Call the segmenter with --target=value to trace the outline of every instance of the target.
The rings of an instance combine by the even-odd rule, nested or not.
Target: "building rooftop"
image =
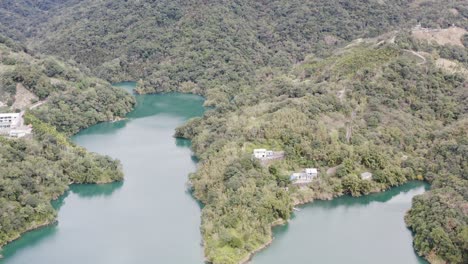
[[[254,152],[264,152],[268,150],[265,149],[254,149]]]
[[[365,172],[361,173],[361,178],[364,179],[371,179],[372,177],[372,173],[368,172]]]
[[[0,113],[0,117],[20,117],[20,113]]]
[[[306,168],[305,171],[307,173],[315,174],[319,172],[318,171],[317,168]]]

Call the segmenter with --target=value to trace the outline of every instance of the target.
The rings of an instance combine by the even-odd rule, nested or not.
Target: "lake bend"
[[[125,175],[125,181],[103,185],[72,185],[69,191],[52,204],[58,211],[58,223],[26,233],[19,239],[5,246],[1,252],[4,257],[0,263],[17,264],[93,263],[108,264],[149,263],[176,263],[199,264],[204,262],[200,224],[201,206],[186,189],[188,174],[196,170],[196,160],[190,149],[190,141],[173,137],[175,128],[191,118],[200,116],[204,114],[203,98],[195,95],[170,93],[154,95],[136,95],[137,103],[135,110],[129,114],[125,120],[98,124],[82,131],[72,138],[75,143],[91,151],[108,155],[121,161]],[[422,193],[429,187],[426,183],[411,182],[385,192],[357,198],[346,196],[329,201],[317,201],[301,207],[288,224],[274,228],[274,243],[251,259],[253,264],[298,263],[396,263],[421,264],[426,262],[415,254],[412,245],[412,234],[404,225],[404,214],[411,206],[412,197]],[[135,83],[128,82],[115,85],[130,91],[134,88]]]

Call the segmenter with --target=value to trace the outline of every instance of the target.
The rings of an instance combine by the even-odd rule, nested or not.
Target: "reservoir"
[[[79,264],[88,263],[105,264],[156,263],[179,264],[202,264],[204,260],[201,244],[200,224],[201,206],[187,191],[186,185],[188,174],[196,170],[196,161],[190,149],[190,141],[173,138],[175,128],[191,118],[203,115],[203,97],[172,93],[161,95],[136,95],[137,105],[134,111],[128,114],[127,119],[112,123],[102,123],[82,131],[72,138],[74,142],[92,151],[108,155],[121,161],[125,175],[124,182],[102,185],[73,185],[68,192],[52,204],[58,211],[58,224],[23,234],[21,238],[4,247],[1,253],[4,257],[0,264]],[[274,229],[275,239],[271,246],[258,254],[252,260],[252,264],[272,264],[289,263],[293,264],[326,263],[337,264],[394,263],[417,264],[426,263],[413,252],[411,232],[405,227],[403,216],[410,207],[412,197],[425,191],[429,187],[423,183],[412,182],[383,193],[356,198],[346,196],[330,201],[318,201],[302,207],[288,224]],[[117,85],[130,91],[136,83],[122,83]]]
[[[190,141],[173,138],[176,127],[184,123],[189,119],[203,114],[203,98],[194,95],[174,94],[136,96],[137,104],[135,110],[128,115],[126,120],[113,123],[101,123],[83,131],[72,138],[74,142],[92,151],[108,155],[121,161],[125,175],[124,182],[105,185],[73,185],[67,193],[54,203],[58,211],[58,224],[25,234],[22,238],[6,246],[1,253],[5,258],[0,263],[25,264],[80,264],[179,263],[203,263],[200,228],[200,206],[187,190],[186,185],[188,174],[195,171],[196,165],[190,149]],[[131,90],[135,83],[123,83],[118,86]]]
[[[357,264],[372,263],[387,264],[401,263],[410,264],[423,264],[428,262],[416,255],[412,246],[412,232],[405,227],[404,216],[411,206],[412,197],[423,193],[430,186],[420,182],[411,182],[402,186],[394,188],[384,192],[356,198],[345,196],[329,201],[315,201],[310,204],[300,207],[301,212],[296,212],[294,217],[287,225],[274,228],[275,239],[270,247],[256,255],[253,259],[252,264],[275,264],[286,263],[303,264],[316,263]]]

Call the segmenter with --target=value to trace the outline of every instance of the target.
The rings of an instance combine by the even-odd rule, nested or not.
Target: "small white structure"
[[[301,172],[297,173],[293,173],[290,177],[291,182],[294,184],[306,184],[312,182],[318,175],[318,170],[315,168],[307,168]]]
[[[371,180],[372,178],[372,173],[368,172],[363,172],[365,173],[361,173],[361,179],[366,180]]]
[[[274,155],[273,151],[264,149],[254,149],[253,154],[255,158],[260,159],[268,158],[273,156]]]
[[[9,129],[16,128],[18,125],[20,121],[20,113],[0,113],[0,129]]]
[[[27,135],[31,133],[31,130],[19,129],[11,129],[9,133],[9,137],[17,138],[21,138],[26,136]]]
[[[263,166],[267,166],[273,162],[284,159],[285,154],[284,151],[275,151],[264,149],[253,149],[252,159],[257,159],[260,163]]]
[[[317,168],[306,168],[305,171],[306,175],[310,176],[310,177],[314,178],[318,176],[318,172]]]

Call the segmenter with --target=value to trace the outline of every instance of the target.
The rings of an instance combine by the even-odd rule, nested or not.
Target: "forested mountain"
[[[413,27],[419,22],[428,27],[446,27],[454,23],[460,26],[466,25],[466,20],[460,18],[468,12],[462,0],[441,1],[413,1],[409,0],[389,1],[365,0],[324,0],[306,1],[294,0],[256,1],[238,0],[234,1],[208,0],[174,1],[117,1],[109,0],[101,1],[84,0],[80,1],[65,1],[51,11],[26,16],[29,23],[23,34],[34,37],[30,42],[31,46],[43,52],[74,60],[94,70],[98,76],[112,81],[142,78],[148,85],[140,92],[149,92],[179,89],[204,93],[206,89],[224,87],[224,92],[235,93],[239,85],[255,84],[257,70],[265,68],[286,68],[304,59],[306,54],[326,55],[337,46],[357,38],[374,36],[406,26]],[[452,6],[459,10],[457,14],[449,11]]]
[[[38,107],[26,113],[25,118],[26,124],[33,124],[33,139],[8,139],[0,136],[0,246],[19,237],[21,233],[54,222],[56,213],[50,204],[51,199],[55,199],[66,191],[70,183],[105,183],[124,179],[120,163],[110,158],[91,153],[71,143],[63,132],[69,135],[96,123],[123,116],[132,109],[135,100],[127,93],[111,86],[106,82],[80,72],[77,68],[50,57],[31,53],[22,45],[0,35],[0,112],[25,111],[40,99]]]
[[[77,68],[51,57],[29,52],[11,40],[0,36],[0,102],[4,102],[15,108],[14,100],[17,93],[19,83],[35,95],[34,101],[42,100],[44,104],[31,111],[42,120],[56,127],[59,131],[71,135],[82,129],[99,122],[108,121],[118,117],[122,117],[132,109],[134,102],[133,97],[121,89],[115,88],[105,81],[86,75]]]
[[[43,7],[24,1],[0,6],[0,11],[13,14],[8,26],[0,29],[18,39],[25,39],[29,49],[56,56],[109,81],[140,80],[137,91],[141,93],[163,92],[175,90],[202,94],[207,98],[206,105],[214,107],[202,117],[195,119],[177,130],[176,135],[192,139],[194,151],[200,159],[200,168],[190,177],[195,196],[203,202],[202,227],[206,257],[214,263],[239,263],[271,240],[271,225],[289,219],[293,204],[348,194],[356,196],[383,190],[416,179],[431,182],[432,190],[417,198],[406,217],[407,224],[415,233],[415,250],[433,263],[468,263],[468,220],[467,121],[468,7],[465,0],[403,0],[391,1],[369,0],[285,0],[263,1],[229,0],[153,1],[77,0],[61,1],[52,7]],[[82,127],[72,127],[55,109],[68,109],[61,104],[51,101],[50,108],[35,112],[38,117],[55,125],[63,131],[73,133]],[[319,167],[320,180],[304,188],[292,186],[287,175],[304,167]],[[251,159],[251,150],[257,147],[285,150],[286,159],[266,167]],[[373,181],[361,180],[358,175],[366,170],[373,173]],[[424,29],[410,30],[418,24]]]
[[[79,2],[81,0],[2,0],[0,3],[0,32],[9,37],[11,37],[24,40],[28,32],[35,30],[34,25],[39,22],[47,19],[49,12],[54,13],[53,9],[70,4]]]
[[[292,204],[306,202],[312,199],[328,199],[345,194],[356,196],[384,190],[411,180],[423,178],[432,183],[434,190],[415,200],[415,206],[407,216],[408,225],[416,232],[415,247],[419,253],[435,263],[441,258],[449,263],[463,263],[466,259],[466,211],[468,187],[466,142],[468,93],[466,87],[466,74],[450,73],[437,66],[435,58],[427,54],[426,62],[406,49],[408,38],[399,34],[393,44],[392,37],[355,43],[322,61],[312,56],[286,74],[266,78],[250,92],[235,97],[230,103],[237,105],[236,110],[225,112],[212,111],[204,118],[195,120],[178,130],[179,136],[192,138],[194,151],[202,160],[198,172],[191,176],[195,195],[205,203],[202,228],[208,257],[216,263],[235,263],[250,251],[270,241],[271,232],[269,226],[278,219],[288,219]],[[287,159],[265,168],[250,160],[251,149],[261,147],[285,150]],[[288,174],[305,167],[317,167],[322,173],[321,178],[306,189],[289,186]],[[373,181],[362,180],[357,176],[364,171],[373,172]],[[325,174],[330,169],[336,172]],[[287,185],[290,192],[284,190]]]

